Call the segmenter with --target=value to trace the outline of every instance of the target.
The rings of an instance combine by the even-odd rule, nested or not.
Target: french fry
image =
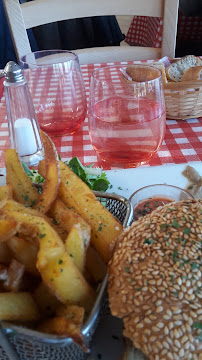
[[[2,242],[6,241],[11,237],[15,235],[18,229],[18,225],[17,222],[9,218],[0,218],[0,242]]]
[[[27,176],[22,166],[18,156],[15,150],[13,149],[7,149],[5,152],[6,174],[7,184],[11,186],[13,192],[13,196],[15,200],[27,206],[32,206],[37,200],[39,196],[39,195],[38,191],[34,187],[31,181]]]
[[[42,315],[42,317],[47,317],[54,316],[56,313],[56,309],[60,307],[60,306],[64,306],[65,308],[65,305],[62,305],[59,300],[55,297],[53,293],[52,294],[50,290],[42,281],[37,287],[34,292],[33,295],[33,297]]]
[[[5,186],[0,186],[0,202],[4,200],[12,199],[13,195],[12,189],[10,185],[3,185]]]
[[[86,254],[83,236],[80,226],[80,224],[74,224],[72,228],[67,237],[65,241],[65,247],[72,260],[81,273],[82,271],[83,273],[85,262],[85,252]]]
[[[18,212],[24,214],[29,214],[35,216],[40,217],[44,219],[51,225],[52,225],[52,219],[51,219],[47,216],[36,209],[30,208],[32,207],[27,207],[24,205],[16,201],[12,200],[9,200],[5,201],[0,204],[0,208],[3,212],[8,214],[9,217],[9,213],[13,211]]]
[[[84,306],[87,311],[91,309],[95,299],[95,295],[94,292],[85,279],[76,267],[72,261],[71,258],[65,250],[64,245],[59,237],[51,240],[51,237],[44,236],[40,242],[40,247],[38,255],[37,266],[45,283],[46,283],[59,300],[64,303],[71,303],[80,305]]]
[[[7,242],[0,242],[0,264],[3,264],[8,265],[13,257],[13,256],[9,248],[8,247]]]
[[[122,226],[104,206],[100,202],[86,184],[78,177],[72,172],[70,168],[61,161],[60,162],[60,173],[61,179],[58,192],[60,197],[68,207],[73,207],[77,213],[89,223],[92,229],[92,233],[91,242],[103,259],[107,264],[112,255],[113,251],[114,240],[123,230]]]
[[[107,267],[105,263],[103,261],[100,256],[95,249],[91,246],[89,246],[86,253],[86,267],[91,276],[96,283],[99,282],[103,280],[105,276],[107,271]]]
[[[58,160],[54,145],[48,136],[41,130],[41,137],[44,147],[45,159],[39,163],[38,171],[45,179],[40,195],[26,174],[15,151],[10,149],[6,151],[6,161],[7,185],[0,188],[0,276],[2,276],[0,284],[0,319],[19,322],[40,320],[37,330],[57,335],[70,337],[86,351],[87,350],[81,331],[85,312],[89,313],[96,299],[96,294],[91,285],[103,280],[106,273],[106,264],[111,257],[115,240],[122,230],[122,226],[99,201],[91,190],[62,162]]]
[[[46,213],[55,199],[57,195],[57,192],[60,179],[59,174],[59,169],[57,153],[54,145],[50,138],[41,130],[40,133],[44,148],[45,160],[45,178],[46,180],[43,186],[43,190],[42,192],[33,206],[33,207],[41,212]]]
[[[19,237],[14,236],[10,238],[7,242],[8,247],[11,251],[13,255],[14,258],[22,264],[24,265],[26,271],[27,271],[36,276],[40,276],[40,274],[36,267],[37,255],[38,251],[38,247],[35,245]]]
[[[39,312],[37,307],[30,293],[26,292],[20,292],[16,293],[10,292],[3,292],[5,293],[0,293],[0,319],[2,320],[17,321],[35,321],[39,319]]]
[[[45,160],[41,160],[38,165],[38,172],[44,179],[46,175],[46,167]]]
[[[48,319],[43,322],[38,326],[37,330],[42,332],[54,334],[62,336],[71,337],[76,344],[80,345],[83,350],[83,351],[87,352],[88,350],[84,342],[80,327],[71,320],[64,317],[60,316],[49,319]]]
[[[83,235],[84,244],[87,249],[88,246],[90,241],[91,229],[90,225],[77,213],[72,209],[67,207],[61,199],[57,198],[53,204],[49,212],[49,215],[68,233],[69,233],[74,224],[79,224]]]
[[[41,217],[47,221],[55,230],[61,237],[62,235],[64,239],[66,239],[67,235],[67,234],[62,227],[61,227],[55,223],[55,221],[44,214],[35,209],[27,207],[24,206],[26,205],[21,204],[16,201],[12,200],[8,200],[1,203],[0,204],[0,209],[2,209],[3,213],[7,214],[9,216],[9,212],[15,211],[23,214],[27,213],[32,215],[35,216]],[[20,226],[19,233],[22,236],[27,238],[31,243],[31,241],[35,243],[35,234],[34,227],[31,228],[31,223],[27,229],[24,223],[23,226]],[[22,223],[22,218],[21,221]],[[26,233],[27,230],[27,235]]]
[[[64,316],[68,319],[72,320],[75,323],[73,324],[77,324],[81,326],[83,323],[85,313],[85,309],[83,307],[75,305],[60,305],[56,310],[56,315],[59,316]]]
[[[29,223],[25,221],[26,219],[26,214],[27,216],[26,210],[23,210],[23,205],[19,204],[16,202],[8,200],[5,205],[1,209],[1,213],[5,215],[5,216],[9,216],[9,218],[17,224],[18,235],[22,238],[26,240],[26,238],[29,242],[34,244],[38,246],[40,239],[37,233],[37,228],[35,224]],[[29,216],[33,216],[32,214],[28,212]],[[11,235],[11,236],[15,236],[16,232]],[[17,206],[14,205],[17,204]],[[8,208],[7,206],[8,203]]]
[[[43,218],[27,214],[23,218],[23,214],[14,211],[9,214],[17,222],[23,221],[23,223],[36,227],[36,236],[40,245],[39,246],[37,261],[36,265],[45,283],[62,303],[72,303],[84,306],[88,311],[91,307],[95,299],[95,295],[93,290],[71,260],[71,258],[65,250],[63,242],[55,231]]]

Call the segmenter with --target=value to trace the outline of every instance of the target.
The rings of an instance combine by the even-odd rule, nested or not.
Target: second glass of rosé
[[[65,50],[44,50],[26,54],[20,60],[20,65],[23,71],[29,87],[35,109],[39,123],[41,129],[49,135],[56,136],[60,136],[70,134],[74,134],[81,126],[85,119],[87,108],[86,97],[84,83],[80,67],[78,56],[73,52]]]
[[[100,68],[94,71],[91,78],[89,109],[89,132],[92,144],[101,159],[109,163],[114,166],[129,167],[135,167],[149,161],[155,154],[159,148],[164,138],[166,122],[166,117],[163,84],[161,71],[156,69],[157,78],[151,80],[142,82],[129,81],[126,72],[126,66],[117,66],[113,65]],[[143,65],[132,65],[139,67]]]

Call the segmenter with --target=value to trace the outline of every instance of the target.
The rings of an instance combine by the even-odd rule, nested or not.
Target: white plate
[[[132,193],[142,187],[147,185],[156,184],[164,184],[164,183],[181,187],[182,188],[186,188],[188,181],[182,174],[188,164],[187,163],[182,164],[172,164],[157,166],[126,169],[108,170],[106,172],[108,179],[112,185],[112,188],[107,191],[115,193],[129,198]],[[202,175],[202,162],[193,162],[188,165],[193,167]],[[0,186],[4,185],[6,182],[5,176],[0,176]],[[5,175],[5,168],[0,170],[0,174]]]
[[[138,189],[144,186],[158,183],[159,184],[164,184],[164,183],[177,186],[184,188],[188,185],[188,181],[182,174],[188,164],[173,164],[151,167],[143,167],[132,169],[122,169],[106,171],[109,182],[113,185],[109,192],[113,192],[126,197],[129,198],[132,193]],[[92,340],[91,349],[92,359],[90,356],[88,360],[120,360],[123,349],[122,328],[122,324],[120,320],[111,316],[107,311],[103,319],[99,324]],[[198,162],[189,163],[192,167],[202,175],[202,163]],[[0,176],[0,185],[5,184],[5,177]]]
[[[123,169],[106,171],[109,180],[113,186],[109,191],[114,192],[127,198],[129,198],[132,193],[142,187],[147,185],[158,184],[166,184],[178,186],[185,189],[188,184],[188,180],[181,174],[185,169],[187,165],[191,166],[202,175],[202,162],[193,162],[188,164],[172,164],[158,166],[148,167],[142,167],[131,169]]]

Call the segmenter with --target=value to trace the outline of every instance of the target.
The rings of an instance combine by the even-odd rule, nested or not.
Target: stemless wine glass
[[[71,52],[62,50],[47,50],[27,54],[21,58],[20,65],[23,69],[30,90],[40,127],[43,130],[50,135],[59,135],[72,134],[79,129],[85,119],[87,108],[84,84],[77,55]]]
[[[134,167],[147,162],[153,157],[159,148],[163,140],[165,132],[166,118],[162,76],[161,71],[156,69],[157,73],[157,77],[153,80],[142,82],[135,82],[127,79],[126,66],[114,66],[114,65],[97,69],[93,73],[91,79],[90,95],[89,114],[89,133],[93,147],[100,156],[102,160],[109,162],[111,165],[125,167]],[[142,68],[143,65],[135,65],[138,66]],[[155,68],[151,67],[152,71]]]

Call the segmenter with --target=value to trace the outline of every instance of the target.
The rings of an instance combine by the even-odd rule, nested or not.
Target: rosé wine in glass
[[[117,76],[113,84],[112,68],[114,72],[114,67],[101,68],[93,73],[91,84],[89,118],[89,131],[92,144],[94,148],[101,158],[103,160],[115,166],[120,166],[134,167],[147,162],[152,158],[159,148],[163,140],[165,132],[166,117],[161,74],[159,71],[159,78],[143,83],[130,84],[123,81],[122,74],[120,67],[116,67]]]
[[[82,123],[84,122],[87,110],[86,98],[84,84],[78,58],[78,56],[72,52],[60,50],[46,50],[27,54],[20,59],[20,64],[23,69],[32,97],[40,128],[50,135],[63,136],[61,135],[72,134],[79,129]]]

